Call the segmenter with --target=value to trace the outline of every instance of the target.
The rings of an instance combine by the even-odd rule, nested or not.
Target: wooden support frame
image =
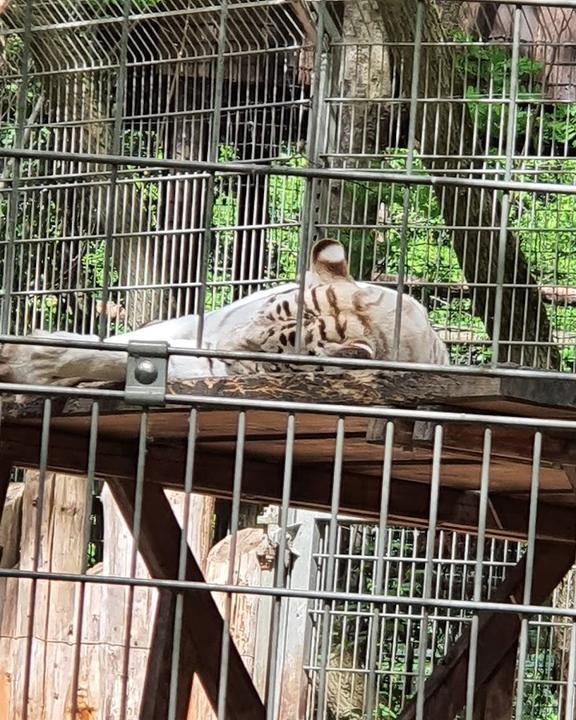
[[[154,720],[169,716],[170,686],[169,680],[170,676],[171,664],[168,660],[171,656],[171,651],[173,640],[174,616],[175,605],[173,592],[166,590],[159,590],[155,616],[152,627],[152,633],[146,671],[146,679],[144,684],[141,702],[141,708],[139,720]],[[186,711],[189,701],[193,675],[196,671],[193,657],[186,657],[184,662],[184,653],[180,653],[181,669],[178,680],[177,718],[186,718]]]
[[[512,720],[513,714],[514,694],[510,691],[513,687],[516,669],[518,642],[514,642],[488,681],[481,686],[475,696],[474,720]]]
[[[223,619],[210,593],[202,590],[192,590],[184,593],[180,657],[178,704],[177,720],[185,720],[191,688],[193,668],[201,682],[212,707],[216,710],[218,702],[221,644],[224,627]],[[153,578],[161,579],[177,579],[181,530],[161,486],[148,483],[145,487],[141,512],[141,532],[136,544]],[[232,720],[265,720],[265,709],[232,639],[230,639],[226,717]],[[168,622],[164,630],[156,635],[154,645],[151,649],[151,662],[162,663],[161,677],[156,680],[163,691],[158,699],[155,717],[166,717],[168,713],[160,714],[160,707],[166,707],[171,665],[166,655],[166,639],[170,634],[172,623]],[[129,527],[133,527],[135,509],[136,483],[131,479],[108,478],[107,482],[115,500]],[[203,575],[192,553],[188,550],[186,564],[186,580],[204,582]],[[170,603],[164,601],[163,608],[168,612]]]
[[[452,720],[465,704],[466,696],[466,681],[469,656],[469,632],[465,632],[455,644],[449,654],[426,681],[424,689],[424,715],[427,720]],[[476,661],[476,695],[506,661],[515,645],[520,631],[521,619],[519,615],[507,613],[480,612],[479,619],[478,651]],[[531,601],[535,604],[543,603],[573,565],[576,551],[576,544],[562,544],[546,541],[538,541],[535,547]],[[508,575],[491,599],[496,602],[505,602],[508,598],[513,602],[521,602],[524,586],[525,556]],[[416,720],[416,703],[413,699],[404,709],[399,720]]]
[[[291,501],[293,506],[329,512],[331,499],[332,473],[329,468],[296,464],[293,471]],[[393,478],[390,498],[389,521],[410,525],[427,527],[430,485]],[[146,465],[146,484],[182,489],[186,450],[185,443],[166,445],[150,441],[148,445]],[[340,512],[377,521],[381,486],[380,480],[345,469],[342,486]],[[232,497],[234,461],[232,457],[196,449],[195,492],[226,498]],[[439,499],[438,526],[448,529],[477,533],[478,493],[442,486]],[[243,497],[259,503],[280,503],[282,496],[283,468],[282,463],[272,463],[246,458],[244,464]],[[514,498],[503,495],[493,495],[490,500],[499,518],[490,515],[487,521],[488,536],[527,539],[529,503],[527,498]],[[102,479],[136,477],[137,442],[104,439],[99,439],[95,473]],[[58,472],[84,474],[88,447],[88,437],[56,430],[50,433],[48,468]],[[541,503],[539,508],[536,533],[539,539],[573,543],[576,537],[576,514],[573,508]],[[39,456],[40,432],[38,428],[4,424],[1,444],[17,465],[36,468]]]

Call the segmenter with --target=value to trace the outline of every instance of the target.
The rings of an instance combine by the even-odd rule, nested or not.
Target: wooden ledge
[[[354,370],[338,372],[267,373],[219,378],[201,378],[191,381],[171,383],[168,388],[168,394],[255,400],[332,404],[367,407],[395,406],[413,408],[432,404],[447,408],[464,408],[471,412],[564,418],[576,417],[576,381],[569,377],[531,378],[479,376],[468,376],[458,373],[440,373],[416,371],[368,370]],[[2,406],[4,418],[41,417],[42,397],[28,396],[5,396]],[[66,416],[88,414],[92,403],[90,399],[53,397],[53,414]],[[111,398],[99,401],[101,413],[139,412],[141,408]],[[82,387],[104,389],[123,389],[114,384],[93,383]]]

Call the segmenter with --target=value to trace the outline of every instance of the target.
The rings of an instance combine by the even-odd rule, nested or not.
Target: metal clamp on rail
[[[125,402],[141,405],[163,405],[167,387],[168,346],[165,342],[130,341],[128,345],[128,356],[126,372]]]

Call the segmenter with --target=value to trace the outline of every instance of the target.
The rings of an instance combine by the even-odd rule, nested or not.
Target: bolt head
[[[135,370],[135,377],[138,382],[145,385],[149,385],[155,382],[158,377],[158,372],[153,362],[148,359],[143,359],[138,361]]]

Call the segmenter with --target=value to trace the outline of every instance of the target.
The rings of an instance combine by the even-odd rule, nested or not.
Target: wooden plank
[[[169,664],[165,659],[171,657],[173,642],[174,614],[175,608],[174,595],[171,591],[160,590],[153,627],[143,692],[140,720],[155,720],[160,717],[167,717],[169,704]],[[190,498],[188,530],[188,543],[201,569],[205,573],[206,561],[211,543],[214,506],[214,498],[194,494]],[[184,492],[166,491],[169,502],[180,526],[184,527]],[[179,693],[178,707],[187,707],[191,691],[189,681],[179,683],[178,689]],[[191,664],[186,669],[189,679],[196,669]],[[192,685],[193,692],[197,685]],[[206,703],[204,692],[202,696]]]
[[[576,382],[569,376],[558,378],[501,377],[434,372],[360,369],[356,370],[342,370],[329,373],[309,371],[298,372],[260,373],[219,378],[198,378],[194,380],[169,384],[168,390],[170,394],[193,396],[197,398],[210,397],[302,402],[307,404],[322,403],[370,407],[389,405],[408,407],[433,404],[445,407],[455,406],[525,415],[566,413],[573,416],[576,411]],[[3,401],[3,414],[4,418],[41,417],[40,399],[32,396],[8,396]],[[54,414],[72,416],[89,414],[92,400],[76,397],[66,399],[54,397]],[[114,399],[102,399],[101,413],[134,413],[138,409]],[[108,388],[111,383],[90,383],[89,387]]]
[[[34,593],[30,581],[20,579],[18,583],[17,607],[12,629],[13,671],[11,680],[12,706],[11,717],[18,717],[26,701],[30,718],[40,717],[45,711],[45,717],[70,718],[70,690],[74,659],[74,622],[77,585],[73,582],[37,580]],[[23,499],[20,569],[27,570],[35,568],[36,529],[38,520],[38,511],[42,507],[40,543],[37,570],[45,572],[79,573],[83,566],[85,548],[77,541],[82,534],[86,505],[85,479],[77,476],[57,476],[51,473],[46,473],[42,502],[39,502],[40,481],[39,472],[27,471]],[[31,673],[28,681],[25,674],[26,660],[29,647]],[[49,691],[46,686],[46,676],[51,677]],[[34,619],[30,627],[30,613]]]
[[[512,720],[513,716],[514,696],[513,690],[516,667],[518,642],[514,642],[492,675],[476,694],[474,708],[474,720]]]
[[[329,512],[331,498],[332,476],[331,464],[305,465],[297,464],[294,469],[291,500],[293,506]],[[282,495],[283,465],[281,461],[272,463],[246,458],[242,492],[243,501],[267,504],[280,504]],[[343,475],[340,511],[377,521],[380,498],[380,478],[360,474],[347,466]],[[207,452],[197,449],[196,457],[195,490],[199,493],[229,499],[232,495],[234,462],[232,456]],[[390,517],[391,521],[427,527],[428,518],[429,484],[411,482],[393,477]],[[182,488],[186,450],[185,443],[168,445],[150,442],[147,454],[147,483]],[[476,493],[443,486],[441,490],[439,522],[443,527],[475,533],[477,528],[478,498]],[[118,477],[133,479],[136,474],[137,445],[133,442],[118,442],[103,438],[99,441],[96,462],[96,474],[103,479]],[[89,438],[55,431],[51,433],[48,461],[49,468],[62,472],[85,474]],[[528,504],[526,499],[493,494],[492,502],[502,516],[502,526],[494,518],[488,521],[489,536],[526,539]],[[538,515],[537,530],[538,538],[572,542],[576,536],[576,514],[568,507],[542,505]],[[4,445],[18,465],[33,467],[38,464],[40,433],[35,429],[5,425],[2,436]]]
[[[245,665],[261,695],[265,693],[266,666],[267,652],[264,659],[257,656],[256,643],[258,635],[259,621],[262,617],[262,608],[270,605],[270,598],[254,595],[233,595],[230,610],[231,634]],[[261,527],[257,528],[240,529],[236,535],[235,554],[233,560],[235,582],[240,585],[258,587],[262,587],[263,559],[268,552],[273,558],[275,549]],[[228,535],[213,547],[208,555],[205,576],[208,583],[226,583],[228,578],[232,535]],[[207,703],[205,695],[193,691],[187,720],[216,720],[216,716]],[[225,608],[225,595],[215,592],[214,599],[222,614]],[[269,642],[269,623],[264,622],[265,636]]]
[[[11,690],[14,673],[14,632],[18,610],[18,601],[19,579],[12,577],[2,577],[0,581],[0,718],[9,718],[11,714],[11,704],[13,700]],[[24,483],[10,483],[0,525],[0,544],[2,551],[0,559],[0,568],[12,568],[17,567],[20,554],[20,540],[22,507],[24,487]]]
[[[222,635],[224,627],[223,620],[210,593],[205,590],[184,593],[179,682],[184,687],[178,697],[189,699],[192,675],[187,669],[194,667],[213,708],[217,707],[219,684],[220,659]],[[178,578],[178,562],[181,531],[167,499],[160,485],[146,484],[142,506],[141,531],[138,548],[153,578],[174,579]],[[265,709],[235,646],[231,640],[230,649],[226,716],[233,720],[257,720],[265,717]],[[109,477],[108,483],[116,501],[129,526],[133,525],[134,513],[135,481]],[[192,554],[188,550],[186,562],[186,579],[199,582],[205,581],[203,575]],[[170,681],[170,662],[165,660],[161,682]],[[177,718],[186,718],[187,706],[178,706]],[[147,459],[147,473],[151,464]],[[157,713],[156,717],[166,717]]]
[[[427,680],[424,687],[424,717],[428,720],[447,720],[456,716],[464,706],[466,695],[466,683],[469,648],[469,630],[454,645],[448,655]],[[517,640],[521,623],[520,616],[508,613],[485,612],[479,612],[479,632],[476,665],[476,689],[488,681]],[[576,544],[561,544],[539,540],[535,548],[531,602],[539,605],[547,599],[573,565],[576,548]],[[508,575],[490,599],[496,602],[521,602],[523,592],[525,569],[525,556]],[[416,699],[406,705],[400,716],[400,720],[416,720]]]

